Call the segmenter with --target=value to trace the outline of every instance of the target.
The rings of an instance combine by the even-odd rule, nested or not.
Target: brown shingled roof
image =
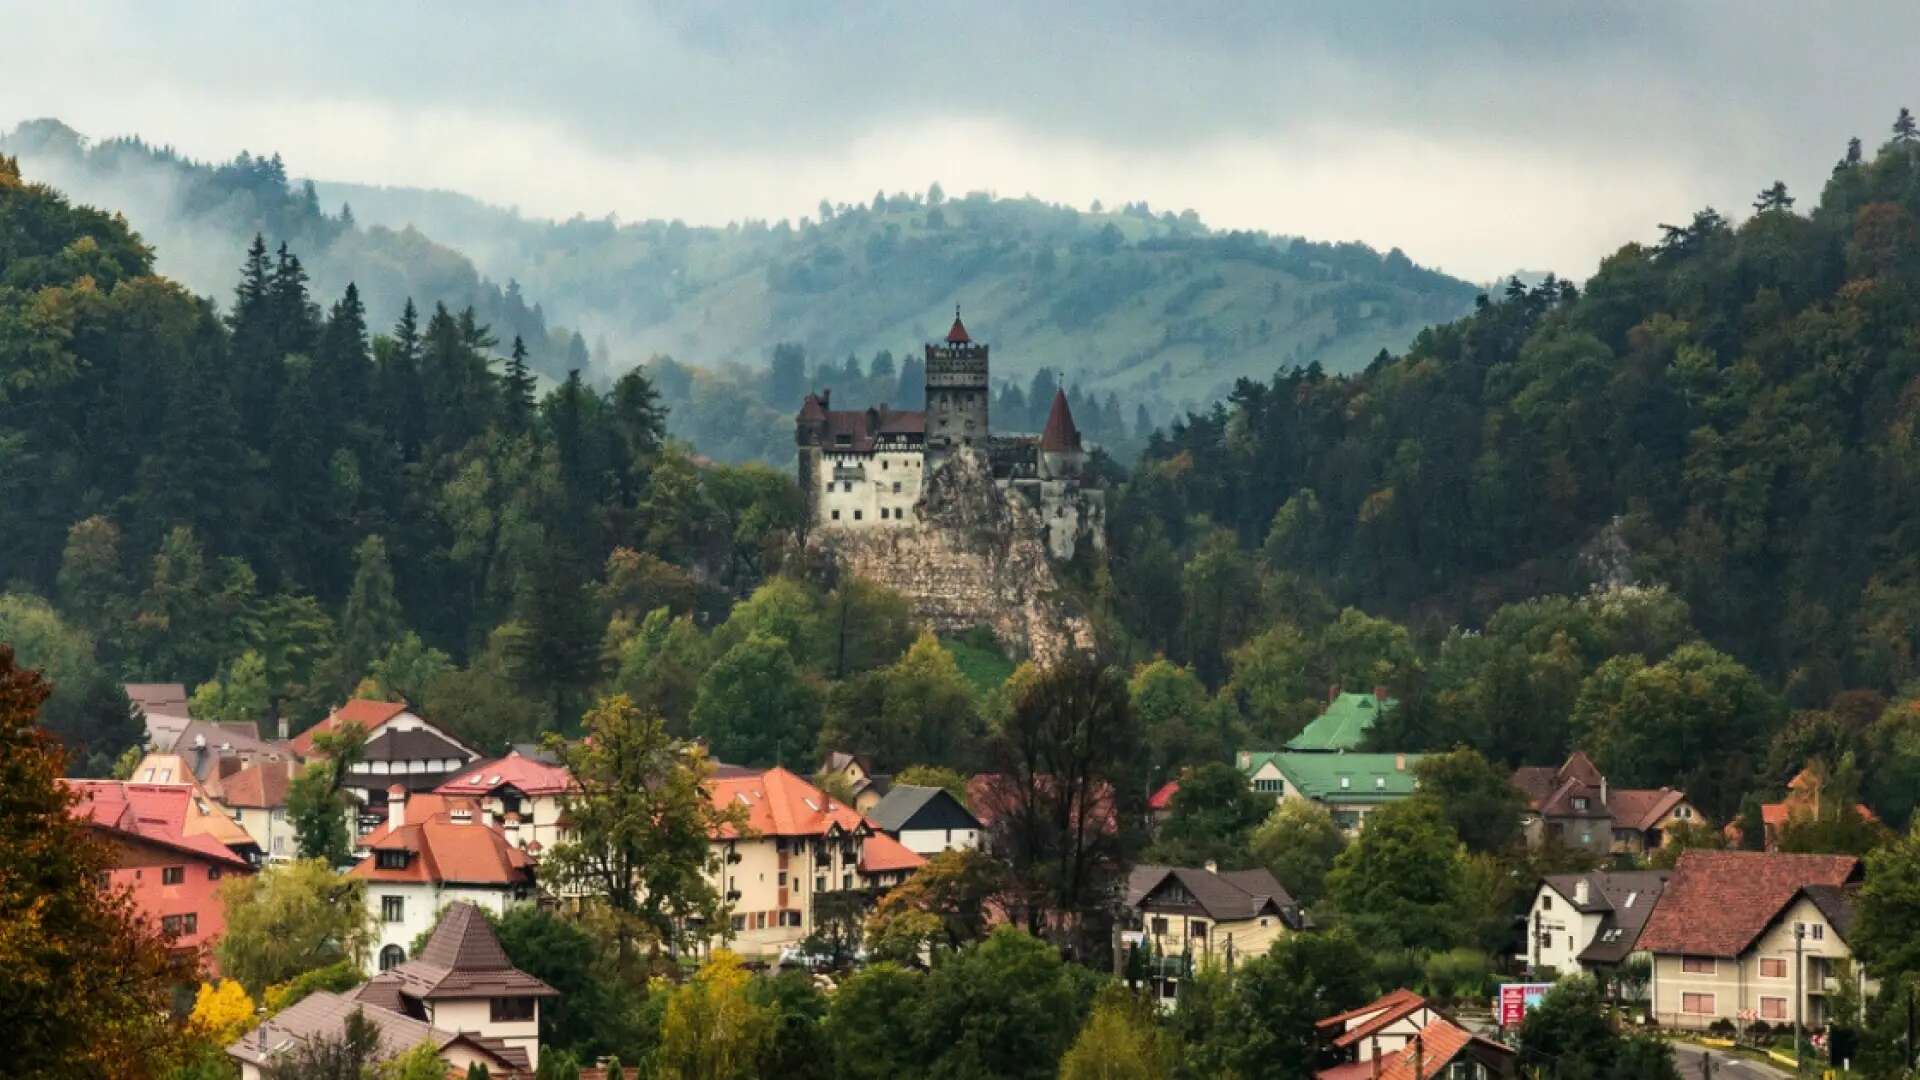
[[[956,305],[955,318],[945,340],[950,344],[959,344],[970,343],[971,339],[962,323],[959,310]]]
[[[515,968],[479,907],[466,901],[449,904],[424,948],[417,957],[380,974],[357,992],[359,999],[379,1003],[403,997],[425,1001],[506,996],[556,997],[559,993],[537,978]]]
[[[1081,439],[1073,420],[1067,398],[1063,390],[1056,389],[1045,426],[1042,433],[1039,446],[1042,451],[1061,452],[1081,450]]]
[[[1639,948],[1653,952],[1735,957],[1743,953],[1781,911],[1807,885],[1842,885],[1858,877],[1861,862],[1854,856],[1691,850],[1681,855],[1664,892],[1640,936]]]

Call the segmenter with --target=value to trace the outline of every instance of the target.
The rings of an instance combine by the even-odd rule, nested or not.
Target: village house
[[[857,811],[868,814],[890,789],[891,775],[874,773],[870,763],[864,756],[836,751],[828,754],[816,774],[823,785],[843,786],[851,797],[851,803]]]
[[[377,926],[372,961],[377,970],[385,971],[405,962],[416,938],[434,925],[444,908],[467,901],[497,915],[536,898],[532,857],[510,843],[478,800],[425,794],[411,796],[398,783],[387,793],[388,818],[380,832],[367,838],[367,853],[349,873],[366,882],[366,902]]]
[[[1772,1025],[1791,1025],[1798,1018],[1809,1030],[1827,1022],[1827,1003],[1851,954],[1847,939],[1853,927],[1854,897],[1863,872],[1861,861],[1854,856],[1691,850],[1683,852],[1640,938],[1640,948],[1652,954],[1652,1017],[1664,1027],[1705,1029],[1720,1021],[1744,1027],[1754,1018]],[[1873,983],[1855,966],[1852,976],[1863,993],[1872,993]]]
[[[1522,826],[1530,846],[1536,849],[1549,843],[1599,854],[1636,855],[1664,845],[1668,831],[1680,824],[1705,824],[1705,820],[1680,791],[1669,788],[1635,789],[1614,787],[1585,753],[1576,751],[1560,766],[1523,766],[1514,771],[1512,783],[1528,800]]]
[[[334,732],[350,725],[358,725],[365,734],[361,759],[352,766],[342,786],[366,806],[369,819],[379,820],[387,791],[396,784],[410,792],[430,791],[476,760],[479,755],[445,731],[426,721],[402,703],[354,699],[336,709],[327,717],[289,742],[289,747],[303,759],[316,754],[318,736]]]
[[[1423,755],[1400,753],[1364,753],[1312,751],[1242,751],[1238,753],[1236,763],[1256,792],[1273,795],[1276,801],[1288,798],[1308,799],[1326,806],[1337,824],[1349,832],[1358,831],[1369,813],[1383,805],[1411,797],[1418,787],[1413,769]]]
[[[560,843],[564,836],[564,801],[574,787],[570,773],[561,765],[525,755],[516,750],[492,761],[477,763],[436,787],[435,794],[476,799],[498,822],[508,842],[536,857]]]
[[[1539,886],[1527,917],[1527,949],[1520,958],[1535,973],[1550,971],[1559,975],[1586,973],[1602,976],[1617,968],[1638,949],[1638,939],[1665,888],[1669,871],[1621,871],[1547,875]]]
[[[339,1037],[350,1015],[357,1010],[378,1030],[381,1061],[389,1060],[423,1043],[431,1044],[453,1075],[465,1075],[470,1065],[481,1064],[497,1080],[532,1074],[540,1065],[539,1018],[543,1005],[559,995],[542,981],[513,967],[484,916],[473,904],[451,904],[417,958],[400,964],[346,993],[316,992],[274,1015],[225,1049],[240,1065],[242,1080],[258,1080],[277,1057],[302,1042]]]
[[[1763,849],[1770,852],[1778,850],[1781,833],[1789,822],[1797,818],[1817,820],[1827,804],[1822,798],[1825,783],[1819,771],[1810,767],[1802,769],[1789,783],[1786,798],[1777,802],[1762,803],[1760,809],[1764,833]],[[1739,820],[1728,822],[1723,831],[1731,846],[1740,847],[1743,838]],[[1864,822],[1879,821],[1873,811],[1863,803],[1854,803],[1854,811]]]
[[[150,748],[172,748],[181,730],[192,720],[188,708],[188,694],[184,683],[123,683],[123,689],[130,701],[140,712],[146,732],[146,746]]]
[[[1343,692],[1337,685],[1330,688],[1327,707],[1297,735],[1286,743],[1285,749],[1298,752],[1352,752],[1360,749],[1377,719],[1394,709],[1399,703],[1388,696],[1384,687],[1376,687],[1371,694]]]
[[[1266,868],[1222,872],[1211,864],[1203,868],[1139,865],[1130,870],[1123,904],[1126,928],[1122,938],[1149,951],[1154,958],[1180,960],[1174,972],[1231,964],[1237,960],[1265,954],[1282,935],[1309,927],[1305,912]],[[1180,975],[1161,970],[1154,978],[1164,1006],[1172,1006]]]
[[[870,897],[898,884],[926,860],[886,834],[863,815],[788,770],[776,767],[762,771],[729,770],[708,780],[710,798],[718,809],[741,807],[747,816],[745,831],[728,826],[714,840],[714,867],[708,871],[731,909],[731,947],[745,956],[767,956],[798,943],[814,931],[814,903],[827,893],[859,891]]]
[[[264,848],[246,828],[224,798],[222,785],[217,777],[204,785],[194,774],[184,759],[178,755],[149,753],[134,768],[131,779],[139,783],[184,785],[190,792],[184,831],[190,835],[208,835],[256,867],[264,860]]]
[[[177,950],[200,953],[224,931],[224,909],[218,891],[226,875],[254,873],[253,865],[205,832],[189,832],[187,822],[194,810],[192,789],[184,785],[92,780],[64,780],[64,784],[78,795],[68,812],[85,821],[108,842],[113,857],[106,884],[128,890],[136,909],[162,929]]]
[[[288,743],[266,740],[259,737],[254,725],[247,723],[218,724],[191,719],[182,727],[170,745],[154,745],[155,752],[172,753],[185,759],[195,776],[203,782],[209,782],[221,775],[258,762],[299,760],[300,756]]]
[[[974,850],[981,845],[983,824],[963,803],[944,788],[912,785],[895,785],[866,813],[870,821],[909,850],[921,855],[930,855],[949,849]]]
[[[1366,1005],[1316,1021],[1316,1035],[1323,1057],[1332,1060],[1315,1073],[1316,1080],[1492,1080],[1517,1076],[1517,1052],[1501,1043],[1473,1034],[1414,992],[1399,988]]]
[[[292,760],[264,760],[243,765],[233,772],[220,775],[218,781],[221,801],[262,850],[268,862],[284,862],[298,856],[297,831],[287,813],[287,796],[293,780],[304,767]]]

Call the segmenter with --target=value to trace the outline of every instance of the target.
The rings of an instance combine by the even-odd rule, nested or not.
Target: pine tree
[[[401,447],[404,460],[418,460],[421,447],[426,438],[429,419],[425,385],[421,369],[422,346],[417,307],[409,297],[380,361],[380,399],[384,407],[384,424],[389,440]]]
[[[340,639],[342,676],[351,685],[367,673],[374,660],[382,656],[405,629],[386,546],[380,536],[368,536],[355,551],[355,572],[341,623]]]
[[[1795,200],[1788,194],[1788,190],[1783,181],[1776,180],[1772,185],[1759,193],[1752,207],[1760,213],[1789,211],[1793,205]]]
[[[1916,123],[1915,119],[1908,108],[1903,106],[1899,111],[1897,118],[1892,127],[1895,142],[1902,143],[1910,143],[1920,137],[1920,124]]]
[[[358,415],[372,394],[373,373],[364,308],[355,283],[349,282],[341,299],[331,308],[320,340],[315,384],[323,399],[320,404],[335,430],[343,428]]]
[[[506,430],[518,434],[531,429],[535,401],[534,394],[536,380],[527,363],[527,351],[522,338],[516,334],[513,340],[511,353],[507,363],[503,383],[505,401],[503,412]]]
[[[1862,163],[1863,157],[1862,142],[1857,136],[1849,139],[1846,153],[1841,165],[1848,168],[1856,167]]]
[[[307,275],[300,260],[283,241],[277,251],[276,265],[270,295],[270,305],[275,332],[274,344],[278,356],[283,357],[290,354],[311,355],[318,337],[319,313],[309,296]]]

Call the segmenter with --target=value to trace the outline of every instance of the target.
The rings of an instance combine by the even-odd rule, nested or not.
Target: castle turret
[[[1065,480],[1079,477],[1085,462],[1086,455],[1064,391],[1056,390],[1039,444],[1040,469],[1043,479]]]
[[[938,468],[955,446],[971,445],[986,450],[989,435],[988,410],[989,394],[988,345],[974,342],[965,330],[957,305],[954,321],[944,341],[925,345],[926,387],[925,405],[927,469],[929,473]]]

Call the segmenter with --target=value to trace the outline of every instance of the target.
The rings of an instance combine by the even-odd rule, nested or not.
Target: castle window
[[[856,509],[853,512],[854,521],[862,520],[863,514],[861,510]]]
[[[836,521],[841,519],[841,511],[837,509],[831,511],[831,519]]]
[[[897,481],[893,483],[893,493],[901,493],[902,489],[902,483]]]

